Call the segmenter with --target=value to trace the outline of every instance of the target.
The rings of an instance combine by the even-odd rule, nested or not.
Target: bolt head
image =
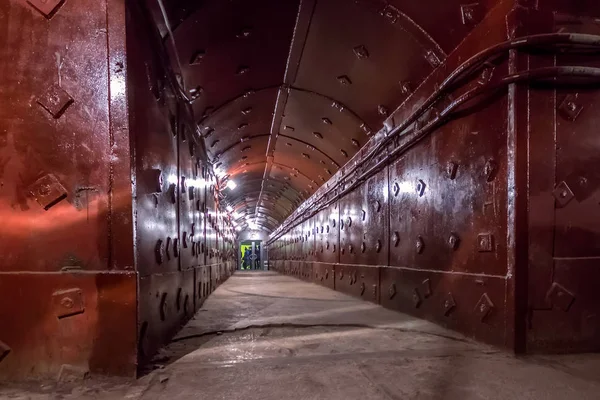
[[[448,244],[451,249],[456,250],[458,247],[460,239],[456,233],[451,233],[448,239]]]
[[[397,293],[396,284],[394,283],[392,283],[389,288],[388,290],[388,294],[390,299],[393,299]]]
[[[155,249],[156,263],[161,264],[164,262],[165,246],[163,241],[159,239],[156,244]]]
[[[421,179],[420,178],[417,182],[417,193],[419,196],[419,197],[423,196],[424,193],[425,195],[425,187],[428,186],[424,184],[426,183]]]
[[[424,248],[424,242],[422,238],[422,237],[419,236],[416,240],[415,244],[415,248],[418,254],[420,254],[423,252]]]
[[[374,204],[374,208],[376,212],[380,212],[381,210],[381,202],[379,201],[375,201]]]

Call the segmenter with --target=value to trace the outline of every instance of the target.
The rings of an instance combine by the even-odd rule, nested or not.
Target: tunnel
[[[596,124],[600,78],[600,3],[591,0],[103,0],[4,0],[0,8],[0,381],[35,380],[82,372],[100,376],[139,377],[175,336],[201,324],[204,305],[245,282],[276,297],[298,292],[298,306],[276,311],[281,318],[297,311],[321,313],[300,299],[305,291],[401,319],[405,318],[510,356],[598,353],[600,349],[600,298],[598,288],[600,249],[600,143]],[[241,243],[249,238],[262,243],[256,272],[242,271]]]

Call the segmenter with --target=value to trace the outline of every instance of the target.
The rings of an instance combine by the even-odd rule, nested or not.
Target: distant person
[[[251,264],[250,255],[248,251],[246,251],[244,257],[244,264],[245,268],[243,269],[249,269],[251,268]]]

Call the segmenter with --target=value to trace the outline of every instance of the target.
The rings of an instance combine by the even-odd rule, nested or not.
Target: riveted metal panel
[[[390,23],[384,13],[385,4],[367,1],[346,2],[339,0],[322,0],[317,2],[306,42],[295,85],[303,89],[323,94],[339,102],[357,115],[370,126],[379,126],[389,113],[395,109],[406,96],[403,92],[401,81],[405,80],[411,82],[414,87],[435,68],[426,59],[427,52],[433,52],[440,61],[445,56],[430,37],[426,43],[421,43],[412,36],[403,25],[411,20],[403,19]],[[325,36],[329,40],[321,40]],[[401,53],[394,49],[402,49]],[[332,24],[333,19],[338,23]]]
[[[483,276],[452,275],[437,271],[422,271],[390,267],[381,269],[381,304],[386,307],[433,321],[446,327],[463,332],[469,336],[500,346],[507,346],[511,341],[510,323],[506,319],[505,296],[506,282],[503,278]]]
[[[136,279],[133,273],[134,263],[129,134],[125,90],[126,69],[123,48],[125,44],[124,6],[112,1],[83,4],[75,2],[10,0],[0,4],[2,24],[0,66],[0,206],[2,225],[0,232],[0,318],[2,325],[0,352],[0,377],[14,379],[55,377],[63,364],[89,368],[93,372],[132,376],[135,372],[135,341]]]
[[[316,93],[291,88],[286,104],[280,128],[280,141],[287,137],[299,140],[327,155],[328,159],[323,159],[324,163],[320,163],[328,178],[335,172],[366,143],[370,129],[362,120],[343,105],[332,99]]]
[[[131,192],[121,193],[111,201],[111,146],[109,82],[111,75],[106,60],[112,56],[107,45],[107,13],[112,17],[123,10],[107,9],[106,1],[88,6],[77,3],[59,5],[56,1],[27,3],[12,0],[2,2],[0,9],[2,16],[2,53],[0,57],[0,84],[2,88],[0,114],[0,182],[0,211],[4,226],[0,233],[0,249],[4,261],[0,267],[3,271],[60,271],[63,267],[96,270],[133,268],[131,260],[111,260],[108,232],[113,210],[127,209]],[[23,41],[23,32],[29,32],[39,40]],[[71,37],[71,46],[65,47],[61,42],[64,37]],[[119,31],[110,34],[124,40]]]
[[[362,254],[361,248],[362,242],[367,240],[364,231],[361,226],[363,224],[362,217],[364,190],[364,186],[361,186],[340,200],[340,215],[339,224],[340,238],[339,251],[341,264],[355,264],[360,262],[360,254]]]
[[[139,117],[132,120],[131,129],[136,157],[134,169],[137,190],[136,203],[137,216],[136,223],[136,243],[138,268],[142,276],[179,270],[179,259],[180,241],[178,225],[178,214],[179,202],[189,194],[182,192],[182,183],[186,184],[178,168],[178,150],[180,137],[190,132],[183,122],[183,109],[177,106],[173,91],[167,86],[163,86],[166,72],[157,54],[149,41],[141,43],[130,34],[129,83],[132,89],[129,91],[131,112]],[[151,29],[138,21],[138,30]],[[155,80],[148,83],[147,68]],[[157,97],[164,100],[157,102]],[[132,24],[135,17],[131,15]]]
[[[363,266],[347,264],[337,264],[335,267],[335,290],[357,297],[370,302],[379,303],[380,290],[379,281],[379,267],[375,266]]]
[[[360,253],[359,264],[378,265],[387,265],[388,261],[389,231],[388,171],[387,168],[369,179],[365,184],[365,192],[360,215],[360,225],[363,230],[363,240],[365,243],[365,251]]]
[[[595,171],[597,142],[594,133],[597,119],[592,110],[598,102],[598,91],[571,87],[560,87],[550,93],[533,90],[528,94],[535,102],[529,102],[528,114],[541,116],[531,122],[530,179],[529,186],[530,256],[528,290],[530,315],[527,340],[528,350],[546,352],[573,352],[598,351],[600,344],[598,338],[599,326],[597,318],[600,306],[591,283],[596,280],[598,255],[597,235],[598,191],[599,177]],[[552,2],[541,6],[540,15],[551,15],[550,26],[555,30],[600,35],[600,26],[594,18],[582,15],[582,10],[567,2]],[[527,60],[537,65],[582,65],[599,67],[597,59],[581,54],[564,54],[555,58],[540,56]],[[586,15],[597,15],[600,11],[597,4],[584,4]],[[542,16],[535,14],[529,18],[538,24]]]
[[[335,288],[335,273],[337,268],[336,264],[324,263],[315,263],[312,268],[313,272],[313,282],[320,285],[333,289]]]
[[[261,0],[251,3],[237,0],[232,2],[210,1],[194,7],[194,13],[174,28],[174,38],[178,46],[178,55],[183,65],[183,79],[189,91],[200,87],[198,95],[193,104],[195,114],[199,116],[207,115],[217,108],[252,89],[256,90],[276,86],[282,82],[292,33],[298,7],[298,1],[283,2],[271,0]],[[188,40],[192,36],[197,40]]]
[[[507,159],[508,99],[498,95],[472,113],[448,122],[415,145],[386,168],[379,168],[372,177],[339,199],[340,264],[335,264],[335,289],[357,296],[366,296],[389,307],[430,319],[489,342],[513,348],[515,342],[513,277],[508,273],[514,265],[507,253],[508,163]],[[487,32],[484,39],[476,36],[470,37],[446,60],[446,64],[424,81],[413,95],[386,123],[387,130],[405,120],[420,102],[436,90],[440,81],[469,55],[506,39],[505,20],[510,7],[506,5],[481,23],[481,31]],[[365,165],[361,156],[370,152],[368,147],[337,175],[343,182],[336,190],[345,190],[361,172],[375,167],[380,158],[376,157]],[[444,288],[435,300],[442,305],[425,314],[420,307],[428,308],[426,301],[439,286]],[[440,110],[434,109],[425,114],[415,126],[422,126],[435,117]],[[403,145],[407,139],[401,138],[387,147],[388,153]],[[405,282],[403,276],[424,276],[418,284]],[[381,255],[370,256],[369,250],[379,248],[377,241],[382,234]],[[499,75],[508,73],[505,65],[495,69]],[[371,222],[370,218],[378,208],[382,214]],[[380,278],[378,265],[391,265],[399,268],[383,267]],[[445,107],[452,99],[444,99],[441,105]],[[319,200],[307,208],[321,205]],[[468,285],[483,287],[477,291]],[[320,272],[315,264],[315,277]],[[469,89],[478,83],[472,82]]]
[[[200,211],[198,205],[201,208],[204,201],[204,180],[202,177],[202,170],[200,158],[198,153],[202,151],[194,136],[194,133],[189,131],[187,127],[184,127],[178,136],[179,144],[178,143],[180,193],[178,205],[179,247],[179,266],[181,270],[189,269],[198,265],[199,256],[197,243],[203,241],[203,236],[200,235],[199,226]]]
[[[194,315],[194,270],[188,270],[161,274],[155,274],[140,278],[139,285],[139,303],[138,350],[141,363],[147,362],[161,346],[167,342],[187,320]]]
[[[0,376],[5,379],[55,378],[63,365],[80,367],[95,373],[134,376],[136,372],[136,315],[137,311],[136,290],[137,280],[134,272],[112,273],[56,273],[24,274],[16,272],[0,275],[0,319],[4,328],[0,334]]]
[[[598,335],[600,331],[600,321],[598,317],[599,303],[594,279],[589,279],[596,274],[597,266],[597,259],[557,259],[552,269],[552,283],[545,287],[546,291],[545,295],[550,307],[533,311],[528,339],[530,351],[557,352],[594,352],[599,350]]]

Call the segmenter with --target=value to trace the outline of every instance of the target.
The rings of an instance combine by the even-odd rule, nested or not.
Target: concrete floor
[[[212,294],[198,314],[156,358],[152,369],[143,377],[135,381],[120,379],[92,378],[80,383],[42,383],[0,388],[0,399],[170,399],[282,400],[341,399],[600,399],[600,355],[513,357],[494,348],[473,342],[456,333],[445,330],[435,325],[364,302],[316,285],[268,272],[238,272]]]

